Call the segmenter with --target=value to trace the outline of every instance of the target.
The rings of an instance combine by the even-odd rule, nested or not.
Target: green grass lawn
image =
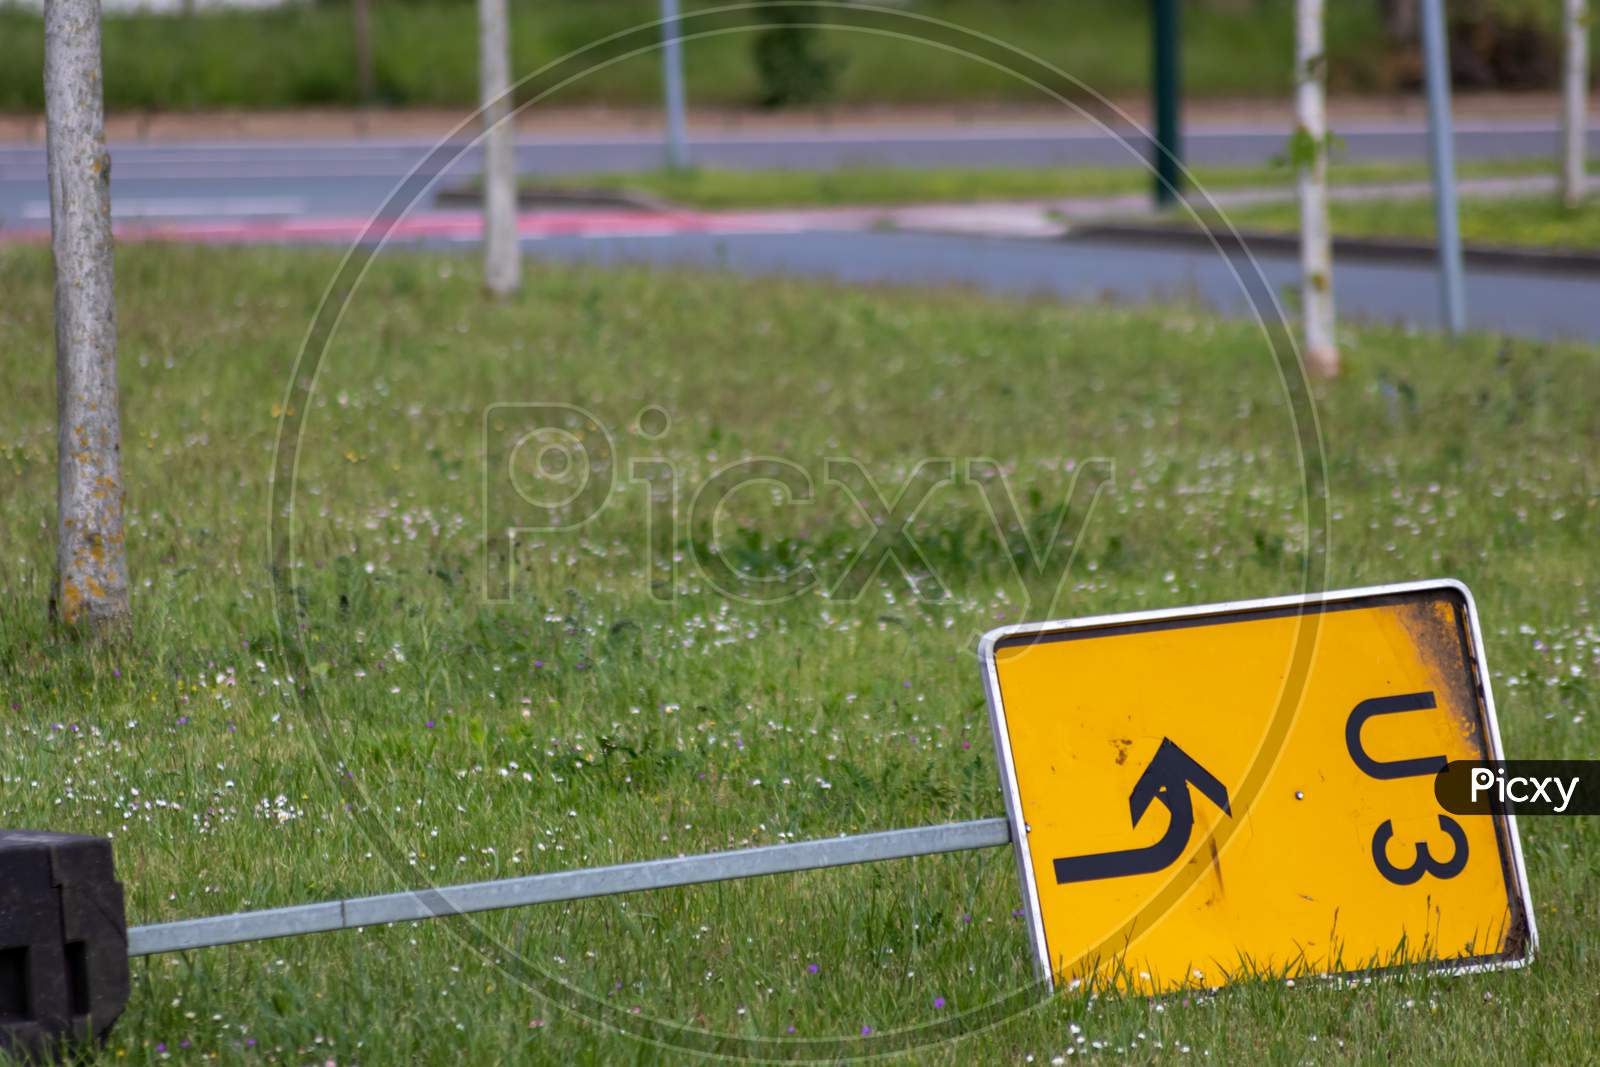
[[[259,11],[209,12],[189,19],[167,15],[107,15],[104,27],[105,91],[110,110],[293,107],[358,103],[350,5],[322,3]],[[966,26],[1042,56],[1102,93],[1143,93],[1147,91],[1149,29],[1145,8],[1109,0],[1021,0],[999,5],[972,0],[933,0],[905,10]],[[1038,90],[981,62],[899,36],[828,29],[821,46],[837,67],[836,104],[1007,101],[1045,102]],[[466,107],[477,102],[475,13],[469,4],[424,0],[372,6],[377,95],[385,104]],[[1196,6],[1184,14],[1183,57],[1187,90],[1198,94],[1285,94],[1291,87],[1292,4],[1285,0],[1253,4]],[[513,71],[519,76],[605,36],[658,18],[655,0],[558,0],[512,3]],[[684,53],[688,95],[694,105],[750,106],[761,96],[747,32],[687,41]],[[1372,90],[1390,87],[1376,12],[1367,4],[1329,11],[1328,36],[1335,87]],[[42,29],[38,14],[0,6],[0,110],[42,109]],[[554,103],[658,106],[661,97],[659,60],[649,53],[582,79],[560,92]],[[820,16],[833,24],[849,20],[838,11]],[[723,4],[687,2],[685,12]],[[908,18],[896,34],[919,28]]]
[[[627,190],[682,206],[706,209],[872,205],[1110,196],[1148,192],[1152,177],[1139,167],[951,167],[929,168],[851,166],[832,170],[735,170],[712,168],[524,177],[524,189]],[[1203,190],[1289,186],[1295,178],[1285,165],[1194,167],[1194,178]],[[1423,164],[1340,162],[1330,167],[1330,180],[1341,185],[1425,179],[1428,172]],[[1460,167],[1463,177],[1549,173],[1554,164],[1541,160],[1471,162]],[[476,191],[480,179],[473,179],[461,188]]]
[[[857,510],[820,477],[826,457],[856,457],[893,493],[922,456],[990,456],[1002,462],[1029,523],[1046,531],[1079,463],[1100,456],[1116,475],[1083,535],[1059,615],[1137,609],[1294,592],[1306,545],[1299,464],[1280,383],[1255,328],[1180,308],[1129,310],[701,274],[532,267],[520,299],[486,304],[471,257],[395,254],[377,262],[346,313],[308,406],[295,495],[295,597],[276,611],[266,543],[277,414],[297,349],[338,258],[313,251],[123,247],[118,272],[128,530],[137,642],[95,650],[55,635],[46,623],[55,487],[50,265],[46,248],[1,248],[0,366],[9,396],[0,418],[0,696],[5,708],[0,825],[112,834],[135,923],[1001,813],[971,634],[1017,617],[1024,593],[971,485],[934,495],[912,527],[950,596],[923,601],[889,572],[858,601],[806,595],[767,605],[723,596],[693,568],[657,585],[645,537],[646,493],[634,482],[580,530],[529,537],[510,604],[482,600],[483,412],[494,402],[581,404],[613,428],[619,458],[668,458],[689,486],[741,456],[787,457],[814,476],[814,503],[787,507],[761,491],[734,498],[718,539],[740,574],[837,573],[864,533]],[[836,1056],[881,1048],[897,1031],[980,1009],[1025,986],[1031,971],[1012,856],[1002,849],[157,957],[135,965],[133,999],[100,1061],[285,1063],[679,1062],[690,1056],[618,1032],[651,1019],[731,1038],[837,1038]],[[1600,743],[1600,641],[1595,598],[1600,420],[1593,347],[1371,330],[1344,334],[1347,375],[1317,392],[1330,490],[1329,583],[1340,586],[1453,574],[1477,592],[1509,754],[1590,757]],[[1046,1063],[1069,1052],[1117,1062],[1581,1063],[1591,1059],[1600,974],[1600,823],[1537,818],[1522,825],[1544,953],[1527,971],[1354,984],[1264,982],[1157,1001],[1062,994],[970,1036],[896,1057],[907,1064]],[[693,522],[671,548],[692,555],[713,533]],[[649,404],[671,423],[633,429]]]
[[[675,204],[706,209],[849,206],[1117,195],[1145,191],[1152,180],[1142,169],[1130,167],[1019,167],[917,168],[852,166],[835,170],[777,170],[741,171],[711,168],[654,171],[631,174],[605,173],[524,178],[524,187],[631,190]],[[1290,180],[1286,169],[1269,167],[1216,168],[1200,172],[1200,180],[1208,187],[1279,184]]]
[[[1600,202],[1592,200],[1576,209],[1568,209],[1553,195],[1504,199],[1463,198],[1459,202],[1460,226],[1463,240],[1487,245],[1526,246],[1589,251],[1600,249]],[[1436,229],[1431,200],[1379,200],[1332,203],[1330,213],[1333,232],[1337,236],[1434,238]],[[1298,228],[1297,209],[1293,203],[1230,209],[1229,219],[1236,227],[1291,231]]]

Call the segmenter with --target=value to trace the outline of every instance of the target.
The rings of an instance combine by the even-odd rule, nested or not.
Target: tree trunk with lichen
[[[356,65],[358,102],[364,107],[372,105],[376,97],[375,68],[371,35],[370,0],[353,0],[352,7],[354,48]]]
[[[1563,67],[1562,162],[1561,192],[1563,203],[1570,208],[1578,207],[1586,196],[1586,174],[1587,105],[1589,72],[1588,41],[1588,0],[1565,0]]]
[[[1323,27],[1323,0],[1296,0],[1296,90],[1297,128],[1295,137],[1301,236],[1303,355],[1307,371],[1316,377],[1334,377],[1340,369],[1336,344],[1327,184],[1328,137],[1325,102],[1326,63]]]
[[[1385,34],[1391,45],[1405,45],[1414,42],[1418,34],[1420,23],[1419,19],[1418,0],[1379,0],[1379,11]]]
[[[124,629],[130,621],[124,536],[110,202],[110,157],[105,146],[100,48],[100,6],[98,0],[46,0],[44,70],[52,249],[54,258],[58,428],[57,570],[51,609],[58,622],[96,634]]]

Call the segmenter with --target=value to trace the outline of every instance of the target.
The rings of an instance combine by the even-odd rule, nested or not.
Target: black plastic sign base
[[[115,878],[110,840],[102,838],[38,831],[0,830],[0,1048],[47,1059],[70,1042],[102,1038],[124,1009],[130,994],[123,887]]]

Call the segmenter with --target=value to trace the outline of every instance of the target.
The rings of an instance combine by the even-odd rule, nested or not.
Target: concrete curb
[[[1120,243],[1206,249],[1213,248],[1213,238],[1225,248],[1234,243],[1233,234],[1226,230],[1208,231],[1192,226],[1131,222],[1096,222],[1070,226],[1065,239],[1114,241]],[[1475,244],[1467,244],[1462,255],[1468,265],[1556,273],[1600,273],[1600,253]],[[1433,263],[1438,255],[1434,241],[1400,238],[1344,237],[1333,239],[1334,255],[1379,262]],[[1298,236],[1280,231],[1240,229],[1237,236],[1247,250],[1272,254],[1297,255],[1299,247]]]

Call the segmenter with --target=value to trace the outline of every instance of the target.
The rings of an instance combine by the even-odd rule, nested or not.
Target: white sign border
[[[1046,622],[1010,624],[986,632],[979,641],[978,656],[988,706],[1007,816],[1011,830],[1037,976],[1054,992],[1056,983],[1047,952],[1037,885],[1034,877],[1027,828],[1022,819],[1020,797],[995,662],[996,645],[1007,638],[1127,624],[1231,614],[1277,608],[1325,604],[1403,594],[1446,591],[1460,595],[1465,603],[1471,652],[1477,664],[1479,694],[1483,702],[1490,760],[1504,760],[1495,704],[1475,600],[1469,588],[1460,580],[1443,578],[1296,595],[1092,616]],[[1507,811],[1504,816],[1515,884],[1513,892],[1522,909],[1527,937],[1520,956],[1453,966],[1447,962],[1415,965],[1437,973],[1463,974],[1520,969],[1532,961],[1538,950],[1537,928],[1515,814]],[[1365,973],[1357,970],[1316,975],[1320,977]]]

